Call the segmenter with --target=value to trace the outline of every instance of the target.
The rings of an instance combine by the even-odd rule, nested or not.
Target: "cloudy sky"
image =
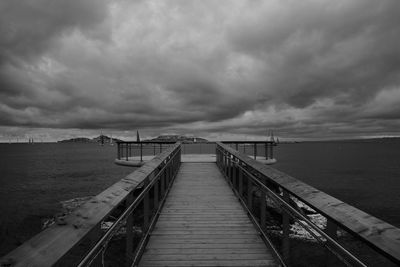
[[[134,140],[136,129],[140,130],[142,136],[155,136],[168,133],[192,134],[212,139],[264,139],[269,129],[283,139],[313,139],[400,135],[400,0],[341,0],[203,1],[55,0],[0,1],[0,140],[34,137],[49,141],[78,136],[94,136],[103,133]]]

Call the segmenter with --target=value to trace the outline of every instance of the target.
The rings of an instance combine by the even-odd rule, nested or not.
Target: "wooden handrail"
[[[68,253],[82,241],[87,238],[112,211],[116,208],[140,185],[153,178],[160,167],[181,144],[177,143],[164,151],[141,167],[87,202],[77,209],[63,218],[59,218],[58,222],[38,234],[2,258],[0,261],[0,266],[53,266],[63,259]]]
[[[234,157],[247,167],[256,172],[284,190],[328,218],[328,221],[332,221],[338,226],[348,231],[374,249],[394,262],[400,265],[400,229],[335,198],[284,173],[261,163],[248,157],[224,144],[218,142],[217,145]]]

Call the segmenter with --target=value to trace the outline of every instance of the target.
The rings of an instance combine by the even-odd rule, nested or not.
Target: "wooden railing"
[[[284,265],[290,265],[300,258],[293,259],[295,253],[300,254],[302,258],[308,257],[308,261],[305,266],[337,266],[341,264],[347,266],[400,266],[400,230],[395,227],[306,184],[288,175],[254,160],[226,145],[218,142],[216,152],[217,164],[225,176],[234,191],[264,238],[265,242],[278,254]],[[318,245],[324,249],[317,263],[310,263],[311,255],[317,255],[314,245],[308,245],[292,238],[290,228],[294,221],[309,233]],[[311,208],[327,219],[325,229],[313,222],[298,206],[299,202]],[[274,230],[267,215],[268,207],[272,202],[276,212],[280,211],[278,223],[278,231]],[[377,253],[372,256],[372,264],[368,257],[358,255],[360,251],[364,251],[361,245],[365,246],[366,254]],[[304,246],[309,246],[311,250],[304,250]],[[338,237],[343,233],[346,238]],[[350,243],[348,236],[354,239]],[[302,244],[294,248],[295,243]]]
[[[111,239],[124,223],[126,230],[126,257],[124,264],[130,266],[137,261],[142,251],[149,232],[153,226],[170,187],[179,168],[181,160],[181,147],[178,143],[171,146],[146,164],[110,187],[84,204],[76,210],[66,216],[57,218],[57,222],[20,246],[0,260],[0,266],[35,266],[39,267],[50,266],[102,266],[104,253]],[[139,241],[134,245],[133,226],[134,221],[139,219],[143,220],[139,223],[142,234]],[[102,222],[109,218],[111,214],[116,217],[107,231],[103,232],[100,227]]]

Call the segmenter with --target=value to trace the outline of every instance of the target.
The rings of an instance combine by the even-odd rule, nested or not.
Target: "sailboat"
[[[140,138],[138,130],[137,131],[137,140],[135,141],[140,142]]]
[[[112,135],[111,133],[110,141],[110,145],[113,146],[114,145]]]
[[[275,140],[275,138],[272,129],[270,132],[270,136],[269,140],[270,139],[269,141],[273,143],[275,145],[277,145],[279,143],[279,139],[277,136]]]

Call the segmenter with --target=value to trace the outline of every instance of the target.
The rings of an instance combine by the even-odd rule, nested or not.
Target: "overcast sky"
[[[283,139],[313,139],[400,135],[400,0],[346,0],[206,1],[52,0],[0,1],[0,140],[34,137],[49,140],[56,140],[70,137],[99,135],[101,130],[106,134],[133,140],[138,129],[143,137],[169,133],[192,134],[211,139],[264,139],[269,129]]]

